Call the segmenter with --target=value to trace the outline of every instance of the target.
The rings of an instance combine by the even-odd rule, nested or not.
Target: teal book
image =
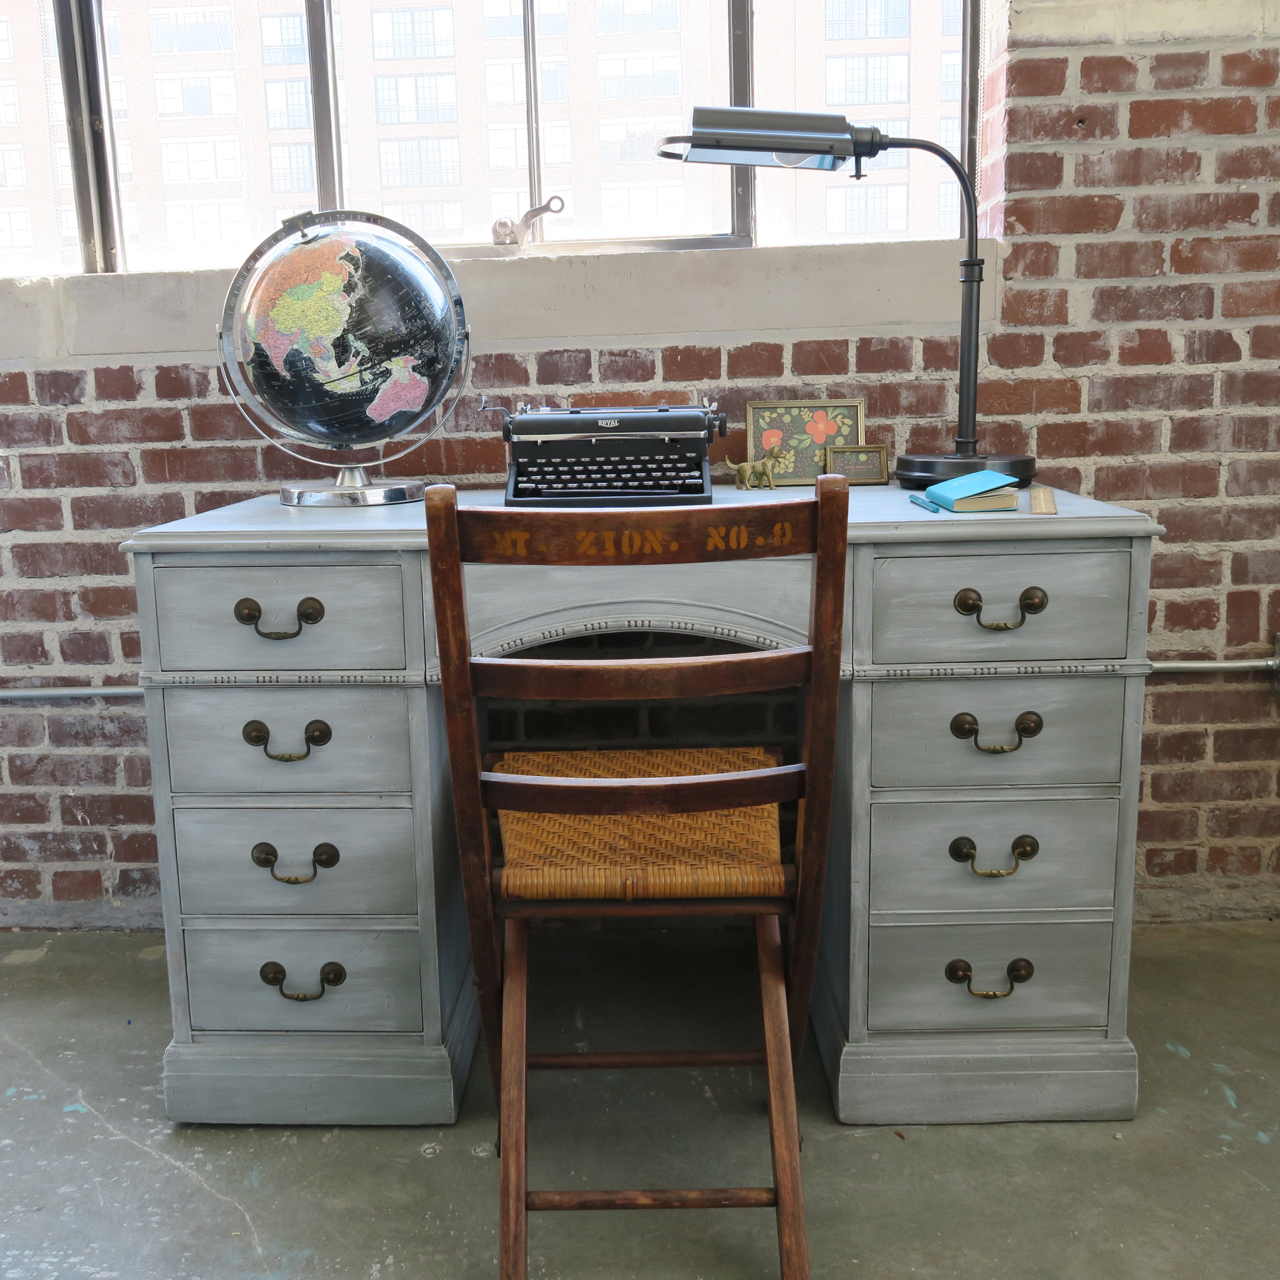
[[[983,470],[956,477],[930,486],[925,490],[925,497],[944,508],[956,512],[1000,510],[1014,510],[1017,506],[1016,478],[995,471]]]

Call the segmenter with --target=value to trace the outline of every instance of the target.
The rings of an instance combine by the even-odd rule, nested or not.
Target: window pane
[[[0,276],[77,273],[82,267],[52,7],[43,0],[0,0]]]
[[[754,6],[755,102],[760,107],[842,114],[852,123],[879,127],[886,134],[938,141],[955,153],[960,144],[962,0],[868,0],[782,0]],[[870,240],[948,238],[959,233],[959,206],[949,204],[958,192],[943,163],[924,152],[893,150],[863,163],[864,179],[854,180],[851,167],[836,174],[757,169],[757,241],[765,245]]]
[[[303,0],[225,0],[191,7],[120,5],[108,26],[109,77],[125,226],[125,261],[131,271],[235,265],[289,213],[316,207],[315,170]]]

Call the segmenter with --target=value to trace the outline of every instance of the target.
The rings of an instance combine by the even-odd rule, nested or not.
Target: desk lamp
[[[687,162],[837,171],[853,160],[855,178],[863,177],[861,161],[888,149],[909,148],[930,152],[947,164],[958,180],[965,202],[968,255],[961,262],[962,303],[959,362],[958,419],[954,454],[898,456],[894,473],[902,487],[918,489],[952,477],[988,469],[1014,476],[1026,488],[1036,472],[1035,458],[1025,455],[988,455],[977,452],[976,422],[979,308],[983,261],[978,256],[976,198],[969,177],[956,158],[942,146],[926,140],[886,137],[878,128],[851,126],[843,116],[746,108],[693,108],[689,136],[664,138],[656,149],[659,157]],[[665,149],[683,144],[684,152]]]

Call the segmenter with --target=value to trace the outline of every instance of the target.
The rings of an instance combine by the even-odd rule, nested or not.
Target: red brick
[[[205,404],[191,406],[189,413],[191,436],[196,441],[218,440],[223,441],[257,439],[258,434],[239,410],[232,404]]]
[[[902,337],[869,337],[857,339],[856,348],[856,369],[861,373],[910,372],[913,364],[913,339]]]
[[[107,859],[109,854],[106,836],[100,832],[71,831],[17,832],[0,835],[0,862],[50,862],[99,861]]]
[[[20,455],[20,464],[23,487],[27,489],[56,489],[102,487],[119,488],[134,485],[136,477],[132,463],[127,455],[120,453],[91,453],[72,452],[56,454]]]
[[[1250,355],[1255,359],[1280,359],[1280,326],[1275,325],[1265,326],[1255,326],[1250,332]]]
[[[1220,183],[1262,181],[1274,181],[1280,177],[1280,145],[1271,144],[1245,147],[1221,151],[1216,156],[1216,181]]]
[[[103,886],[100,872],[96,870],[82,871],[54,871],[52,878],[52,893],[55,901],[87,901],[101,897]]]
[[[131,571],[127,558],[114,543],[77,543],[18,544],[12,548],[13,562],[19,576],[35,578],[125,575]]]
[[[1038,234],[1057,235],[1090,234],[1115,231],[1124,209],[1124,200],[1114,195],[1060,195],[1052,196],[1019,197],[1006,203],[1006,230],[1011,235]]]
[[[816,340],[798,341],[793,344],[791,362],[793,374],[804,376],[817,376],[849,373],[848,342],[842,340]]]
[[[445,477],[463,475],[500,475],[506,472],[506,449],[501,437],[465,436],[437,436],[427,441],[420,458],[420,474]]]
[[[1206,871],[1210,874],[1232,877],[1257,875],[1261,869],[1261,849],[1230,849],[1214,847],[1209,849],[1206,864]]]
[[[91,712],[49,716],[49,733],[51,745],[59,747],[110,748],[146,745],[146,722],[142,714]]]
[[[1002,322],[1012,326],[1039,326],[1064,325],[1068,323],[1068,297],[1066,289],[1005,289],[1002,305]]]
[[[1091,412],[1109,412],[1154,409],[1174,411],[1211,407],[1213,400],[1214,374],[1168,374],[1151,373],[1109,376],[1095,375],[1090,380],[1089,408]]]
[[[1180,631],[1213,630],[1217,628],[1220,618],[1220,608],[1217,600],[1210,598],[1202,598],[1190,600],[1170,600],[1165,603],[1164,623],[1167,631]]]
[[[1077,494],[1082,493],[1083,477],[1081,472],[1077,467],[1055,466],[1037,466],[1037,481],[1050,487]]]
[[[1133,500],[1179,497],[1201,497],[1217,495],[1219,466],[1216,462],[1177,462],[1130,463],[1125,466],[1099,467],[1095,474],[1094,492],[1096,497],[1104,501]]]
[[[1266,838],[1280,836],[1280,805],[1251,805],[1247,806],[1208,810],[1206,825],[1208,836],[1221,838]]]
[[[922,343],[922,360],[924,370],[930,372],[958,370],[959,348],[958,338],[925,338]]]
[[[1092,319],[1105,323],[1129,322],[1145,320],[1190,320],[1212,318],[1214,308],[1213,285],[1207,284],[1129,285],[1098,286],[1093,293]]]
[[[1068,62],[1065,58],[1020,58],[1011,61],[1008,66],[1007,93],[1008,97],[1035,97],[1060,95],[1065,89]]]
[[[125,755],[123,760],[125,785],[131,787],[149,787],[151,783],[151,770],[148,756],[144,754]]]
[[[1235,763],[1255,761],[1273,761],[1280,757],[1280,727],[1254,727],[1245,729],[1219,729],[1214,732],[1214,761],[1220,763]]]
[[[1142,329],[1121,332],[1117,346],[1118,363],[1125,366],[1172,364],[1173,356],[1169,335],[1166,330]]]
[[[1113,150],[1091,155],[1077,155],[1075,159],[1075,185],[1083,188],[1148,186],[1168,184],[1183,185],[1196,182],[1200,176],[1201,161],[1199,152],[1186,148],[1175,147],[1166,149],[1144,148]]]
[[[71,593],[63,591],[21,590],[0,591],[0,621],[23,622],[43,621],[48,622],[71,620],[74,616],[71,605]]]
[[[0,825],[9,826],[32,826],[47,823],[50,819],[48,803],[46,797],[37,793],[8,792],[0,794]]]
[[[107,755],[33,754],[16,754],[9,757],[9,776],[12,783],[22,786],[87,787],[114,787],[116,780],[116,757]]]
[[[156,443],[182,440],[184,435],[181,412],[175,409],[126,408],[95,411],[80,411],[67,413],[67,432],[69,441],[74,444]]]
[[[599,377],[602,382],[647,382],[653,380],[656,374],[656,359],[654,351],[642,349],[610,349],[599,352]],[[730,376],[737,376],[730,372]]]
[[[1242,357],[1241,348],[1232,333],[1227,330],[1188,330],[1184,336],[1184,361],[1190,364],[1213,364],[1218,365],[1240,361]]]
[[[988,357],[992,363],[1002,368],[1025,368],[1040,365],[1043,361],[1045,345],[1043,334],[1029,334],[1006,333],[992,335],[988,340]]]
[[[38,868],[6,868],[0,871],[0,898],[34,900],[41,897],[40,873]]]
[[[541,385],[572,385],[589,384],[591,380],[591,352],[585,349],[556,350],[539,353],[536,359],[536,380]]]
[[[1275,85],[1280,67],[1280,53],[1274,46],[1223,55],[1221,82],[1224,87],[1267,87]]]
[[[133,587],[125,586],[82,587],[78,594],[79,603],[82,613],[90,617],[99,619],[129,617],[134,616],[137,611],[136,593]]]
[[[1153,723],[1171,725],[1211,725],[1254,722],[1273,719],[1273,701],[1266,689],[1220,688],[1209,690],[1194,688],[1156,688],[1151,695],[1151,719]]]
[[[988,421],[978,423],[978,436],[980,448],[985,452],[1007,455],[1011,454],[1018,455],[1031,453],[1031,429],[1016,421]],[[945,451],[950,451],[952,445],[949,437]],[[951,428],[949,423],[945,429],[951,435]]]
[[[668,381],[702,381],[719,379],[721,375],[721,351],[719,347],[690,346],[674,346],[664,348],[662,352],[663,378]]]
[[[1229,505],[1195,503],[1161,508],[1157,520],[1167,529],[1162,539],[1166,542],[1256,541],[1274,537],[1280,524],[1280,511],[1275,504]]]
[[[1280,281],[1273,280],[1224,283],[1222,295],[1222,318],[1244,318],[1262,315],[1280,315]]]
[[[25,405],[30,403],[30,394],[27,375],[24,371],[0,372],[0,404],[14,404]]]
[[[1054,335],[1053,356],[1056,363],[1065,367],[1079,367],[1096,364],[1106,364],[1111,357],[1108,335],[1100,331],[1078,331]]]
[[[1267,585],[1280,583],[1280,550],[1269,549],[1265,550],[1235,552],[1232,557],[1232,583],[1237,584],[1258,584]]]
[[[1159,802],[1201,803],[1228,800],[1246,800],[1267,797],[1274,793],[1274,777],[1272,771],[1261,769],[1234,769],[1230,770],[1157,772],[1152,774],[1150,780],[1150,791],[1152,798]]]
[[[1008,245],[1003,264],[1003,277],[1009,280],[1054,278],[1058,273],[1059,247],[1049,242],[1039,241],[1023,241]]]
[[[106,632],[83,631],[61,633],[59,637],[59,644],[62,660],[68,664],[99,665],[109,663],[112,657],[109,637]]]
[[[1262,405],[1273,407],[1280,403],[1280,370],[1246,369],[1226,371],[1222,376],[1222,403],[1229,404]]]
[[[180,519],[185,515],[185,505],[181,493],[158,494],[109,494],[71,498],[72,525],[78,529],[133,529]]]
[[[0,498],[0,524],[6,532],[15,531],[56,531],[63,527],[62,508],[59,500],[51,498]]]
[[[1120,56],[1087,56],[1081,60],[1080,81],[1082,91],[1090,93],[1130,93],[1136,88],[1138,67],[1133,59]]]
[[[1118,109],[1115,104],[1088,103],[1078,106],[1015,104],[1008,107],[1006,125],[1008,140],[1012,145],[1062,141],[1081,142],[1118,138]]]
[[[1194,840],[1198,835],[1199,811],[1194,809],[1183,809],[1163,810],[1144,809],[1139,811],[1137,838],[1143,843],[1188,840]]]
[[[1012,152],[1007,158],[1005,168],[1006,183],[1005,188],[1008,192],[1056,189],[1061,186],[1063,174],[1063,156],[1056,152]]]
[[[1146,874],[1154,878],[1194,874],[1197,870],[1198,850],[1194,847],[1180,847],[1176,848],[1150,848],[1145,851],[1144,862]]]
[[[145,898],[158,896],[160,891],[159,874],[154,868],[125,868],[119,872],[114,895],[123,898]]]
[[[1130,105],[1129,136],[1134,139],[1181,136],[1247,134],[1255,131],[1257,124],[1257,107],[1249,97],[1137,101]]]
[[[579,408],[638,407],[654,406],[659,404],[682,405],[693,403],[693,395],[685,391],[676,391],[666,386],[636,391],[610,392],[583,392],[572,394],[569,398],[570,406]],[[502,468],[505,472],[505,461]]]
[[[1152,277],[1164,274],[1164,244],[1159,241],[1146,240],[1137,242],[1123,241],[1112,243],[1080,243],[1075,247],[1075,274],[1083,279]]]
[[[756,342],[732,348],[727,352],[727,374],[728,378],[781,377],[783,372],[783,345],[776,343]]]
[[[1065,379],[1043,379],[1023,378],[1016,381],[1003,381],[987,380],[979,383],[977,397],[979,414],[1009,415],[1077,412],[1080,408],[1080,387],[1076,381]]]
[[[158,853],[156,837],[153,832],[136,832],[130,833],[112,832],[113,859],[118,863],[154,863],[158,861]]]
[[[62,425],[57,414],[43,412],[22,413],[17,412],[0,412],[0,448],[37,447],[53,447],[63,444]]]
[[[1155,589],[1214,586],[1221,581],[1222,567],[1219,560],[1198,555],[1192,552],[1157,553],[1153,556],[1150,586]]]
[[[1198,730],[1144,733],[1143,738],[1142,763],[1147,764],[1175,764],[1196,763],[1206,758],[1207,735],[1205,729]],[[1166,836],[1161,838],[1178,838]]]
[[[1226,616],[1227,620],[1226,642],[1228,646],[1235,647],[1253,644],[1259,641],[1261,636],[1261,597],[1258,591],[1232,591],[1227,594]]]
[[[946,411],[947,389],[945,384],[920,382],[870,384],[859,388],[831,388],[832,398],[845,398],[843,391],[864,394],[867,402],[867,414],[869,418],[931,417],[941,415]]]
[[[1260,459],[1256,460],[1233,460],[1228,463],[1226,493],[1231,496],[1280,495],[1280,459]]]
[[[29,747],[42,745],[45,736],[44,719],[41,714],[24,714],[16,712],[0,712],[0,747]]]
[[[1153,87],[1158,90],[1179,90],[1202,87],[1206,82],[1209,66],[1209,53],[1202,52],[1176,51],[1157,54],[1152,57],[1150,65]]]
[[[525,357],[508,353],[495,353],[476,355],[472,363],[472,382],[475,387],[528,386],[530,381],[528,365]]]
[[[1280,192],[1272,192],[1268,197],[1268,226],[1280,226]]]
[[[258,455],[257,450],[230,446],[226,447],[211,446],[199,448],[151,449],[142,451],[142,475],[148,483],[174,483],[181,484],[253,480],[258,478]],[[278,451],[272,449],[273,462],[279,463]]]
[[[208,395],[210,384],[209,369],[187,364],[157,367],[155,377],[155,393],[157,399],[166,400],[200,399]]]
[[[1038,452],[1041,457],[1074,457],[1139,455],[1158,451],[1160,442],[1160,423],[1123,420],[1095,420],[1061,423],[1047,423],[1040,426],[1037,434]]]
[[[1188,418],[1176,417],[1172,420],[1170,450],[1184,452],[1280,451],[1280,416],[1268,415],[1234,415],[1225,414]]]
[[[97,826],[111,827],[152,824],[155,820],[153,803],[150,796],[114,792],[103,794],[83,794],[65,795],[60,798],[60,818],[65,827]]]
[[[0,657],[6,665],[12,666],[25,665],[48,665],[51,661],[42,634],[35,632],[9,632],[0,635]]]
[[[87,378],[84,370],[41,370],[34,373],[36,399],[39,404],[49,406],[61,406],[79,404],[84,402]]]
[[[118,400],[129,401],[137,400],[142,390],[142,379],[135,368],[130,366],[96,368],[94,372],[95,397],[100,401]]]
[[[317,462],[306,461],[274,448],[262,450],[262,473],[266,480],[320,480],[332,482],[335,473]],[[399,464],[394,464],[384,472],[389,475],[419,474],[420,470],[412,453]],[[190,450],[196,460],[192,465],[199,466],[198,460],[207,450]],[[403,462],[414,462],[413,470],[407,472],[401,469]],[[242,450],[246,456],[252,458],[257,457],[257,450]],[[144,478],[147,474],[147,461],[144,456]],[[234,452],[227,448],[223,453]],[[227,478],[236,479],[241,477],[233,476]]]

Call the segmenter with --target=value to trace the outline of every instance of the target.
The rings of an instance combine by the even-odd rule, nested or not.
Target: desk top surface
[[[126,550],[142,552],[341,550],[392,550],[425,549],[427,540],[422,503],[411,503],[375,508],[303,508],[283,506],[275,495],[266,495],[137,532],[124,546]],[[1034,515],[1029,512],[1029,491],[1021,492],[1017,512],[983,513],[932,513],[911,502],[906,492],[893,483],[886,486],[852,487],[850,491],[849,542],[854,543],[1057,540],[1072,538],[1151,537],[1164,531],[1144,513],[1054,489],[1058,515]],[[799,486],[764,492],[717,485],[713,491],[713,505],[724,506],[813,498],[813,487]],[[504,497],[501,489],[459,490],[462,506],[500,506]]]

